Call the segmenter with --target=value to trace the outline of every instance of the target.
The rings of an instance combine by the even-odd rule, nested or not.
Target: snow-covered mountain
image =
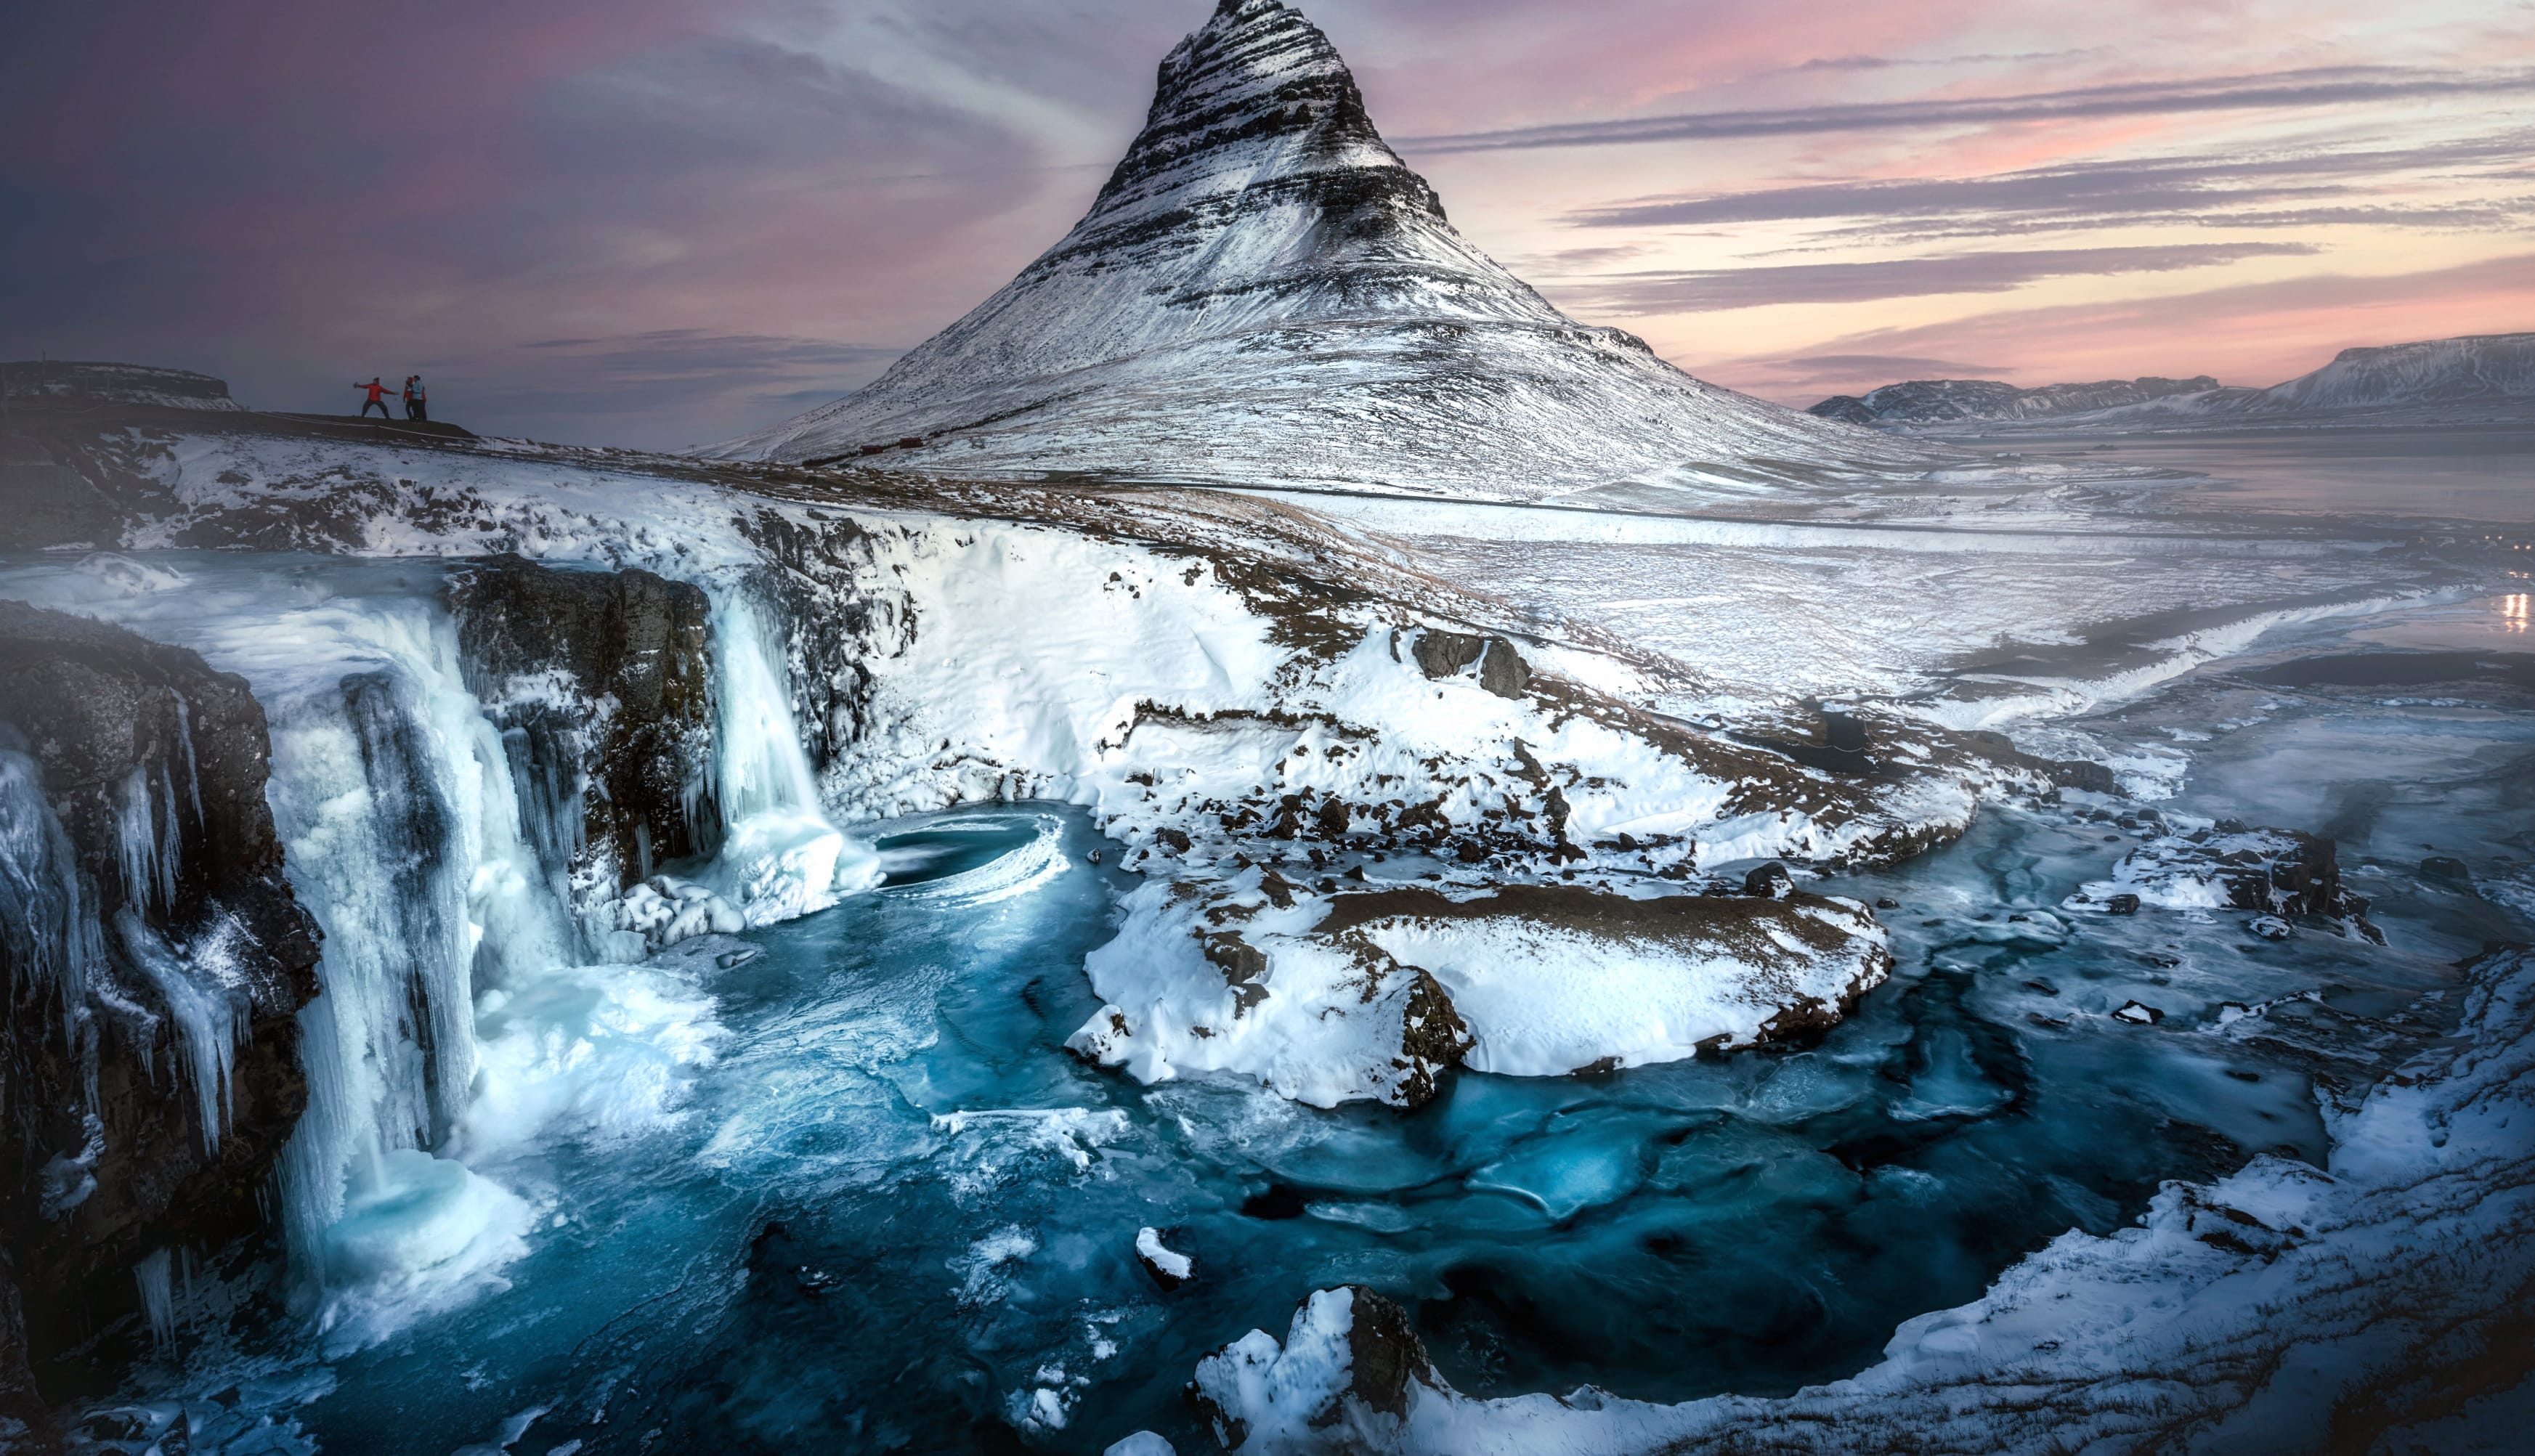
[[[2054,385],[2025,389],[1997,381],[1975,380],[1913,381],[1882,387],[1860,396],[1836,395],[1810,406],[1809,414],[1864,425],[1949,423],[1970,420],[2012,420],[2089,412],[2182,394],[2200,394],[2220,389],[2214,377],[2202,376],[2185,381],[2146,376],[2135,380]]]
[[[1382,141],[1345,65],[1321,30],[1278,0],[1228,0],[1164,58],[1147,122],[1086,214],[1067,236],[993,296],[854,394],[721,449],[726,455],[792,460],[873,453],[875,464],[971,474],[1057,470],[1199,481],[1286,480],[1531,500],[1625,482],[1731,489],[1927,464],[1928,456],[1689,378],[1629,334],[1575,323],[1453,230],[1434,190]]]
[[[2301,377],[2249,395],[2232,408],[2255,414],[2319,410],[2341,410],[2535,400],[2535,333],[2466,336],[2382,346],[2345,348],[2329,364]]]
[[[1967,424],[2211,424],[2456,423],[2535,420],[2535,332],[2347,348],[2320,369],[2266,389],[2220,386],[2209,376],[2181,381],[2157,378],[2021,389],[1996,381],[1917,381],[1886,386],[1857,396],[1835,395],[1810,407],[1815,415],[1885,429],[1943,428]]]

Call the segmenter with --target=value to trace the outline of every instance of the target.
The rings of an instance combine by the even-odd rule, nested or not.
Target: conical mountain
[[[920,436],[925,444],[873,456],[872,463],[970,474],[1072,471],[1144,479],[1338,485],[1498,499],[1661,500],[1926,464],[1922,451],[1694,381],[1625,333],[1576,324],[1454,231],[1436,193],[1381,140],[1344,62],[1317,27],[1278,0],[1228,0],[1163,60],[1146,124],[1082,221],[996,294],[855,394],[726,448],[729,455],[799,460]]]

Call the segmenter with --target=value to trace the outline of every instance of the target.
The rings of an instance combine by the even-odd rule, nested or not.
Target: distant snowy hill
[[[2203,376],[2186,380],[2145,377],[2136,380],[2056,385],[2023,389],[1998,381],[1964,380],[1914,381],[1883,387],[1861,396],[1836,395],[1810,407],[1810,414],[1865,425],[1941,423],[1973,420],[2012,420],[2089,412],[2183,394],[2199,394],[2220,390],[2216,379]]]
[[[61,404],[91,402],[223,411],[240,410],[224,381],[189,371],[125,363],[30,360],[0,363],[0,377],[10,397]]]
[[[1832,396],[1811,407],[1813,415],[1892,430],[1971,424],[2048,424],[2172,425],[2535,422],[2535,332],[2345,349],[2321,369],[2267,389],[2222,387],[2207,376],[2181,381],[2155,378],[2023,389],[1993,381],[1919,381],[1886,386],[1859,396]]]
[[[1453,229],[1434,191],[1381,140],[1345,66],[1320,30],[1277,0],[1228,0],[1163,60],[1148,121],[1083,219],[1011,283],[856,394],[720,450],[731,456],[795,460],[870,453],[876,465],[968,473],[1057,470],[1196,481],[1283,480],[1535,500],[1618,485],[1745,490],[1927,466],[1935,457],[1694,380],[1627,334],[1572,321]]]

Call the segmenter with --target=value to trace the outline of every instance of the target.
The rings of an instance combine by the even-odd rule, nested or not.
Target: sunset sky
[[[424,372],[441,414],[487,432],[661,448],[722,439],[845,393],[982,298],[1071,226],[1142,121],[1159,57],[1211,9],[1208,0],[440,0],[424,6],[100,2],[0,9],[0,357],[123,358],[206,370],[259,407],[350,410],[352,378]],[[1349,59],[1383,133],[1437,187],[1460,229],[1579,320],[1627,328],[1699,376],[1795,405],[1901,378],[1986,377],[2027,384],[2155,374],[2275,384],[2353,344],[2535,329],[2535,0],[2133,0],[2010,4],[1985,0],[1313,0],[1302,7]]]

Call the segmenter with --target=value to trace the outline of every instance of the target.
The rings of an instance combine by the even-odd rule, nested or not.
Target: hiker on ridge
[[[384,400],[386,389],[379,377],[375,377],[365,385],[356,382],[353,388],[366,391],[367,397],[359,415],[366,420],[370,407],[376,407],[384,420],[393,418]]]
[[[407,418],[413,421],[427,421],[427,392],[418,374],[407,378],[404,385],[403,395]]]

